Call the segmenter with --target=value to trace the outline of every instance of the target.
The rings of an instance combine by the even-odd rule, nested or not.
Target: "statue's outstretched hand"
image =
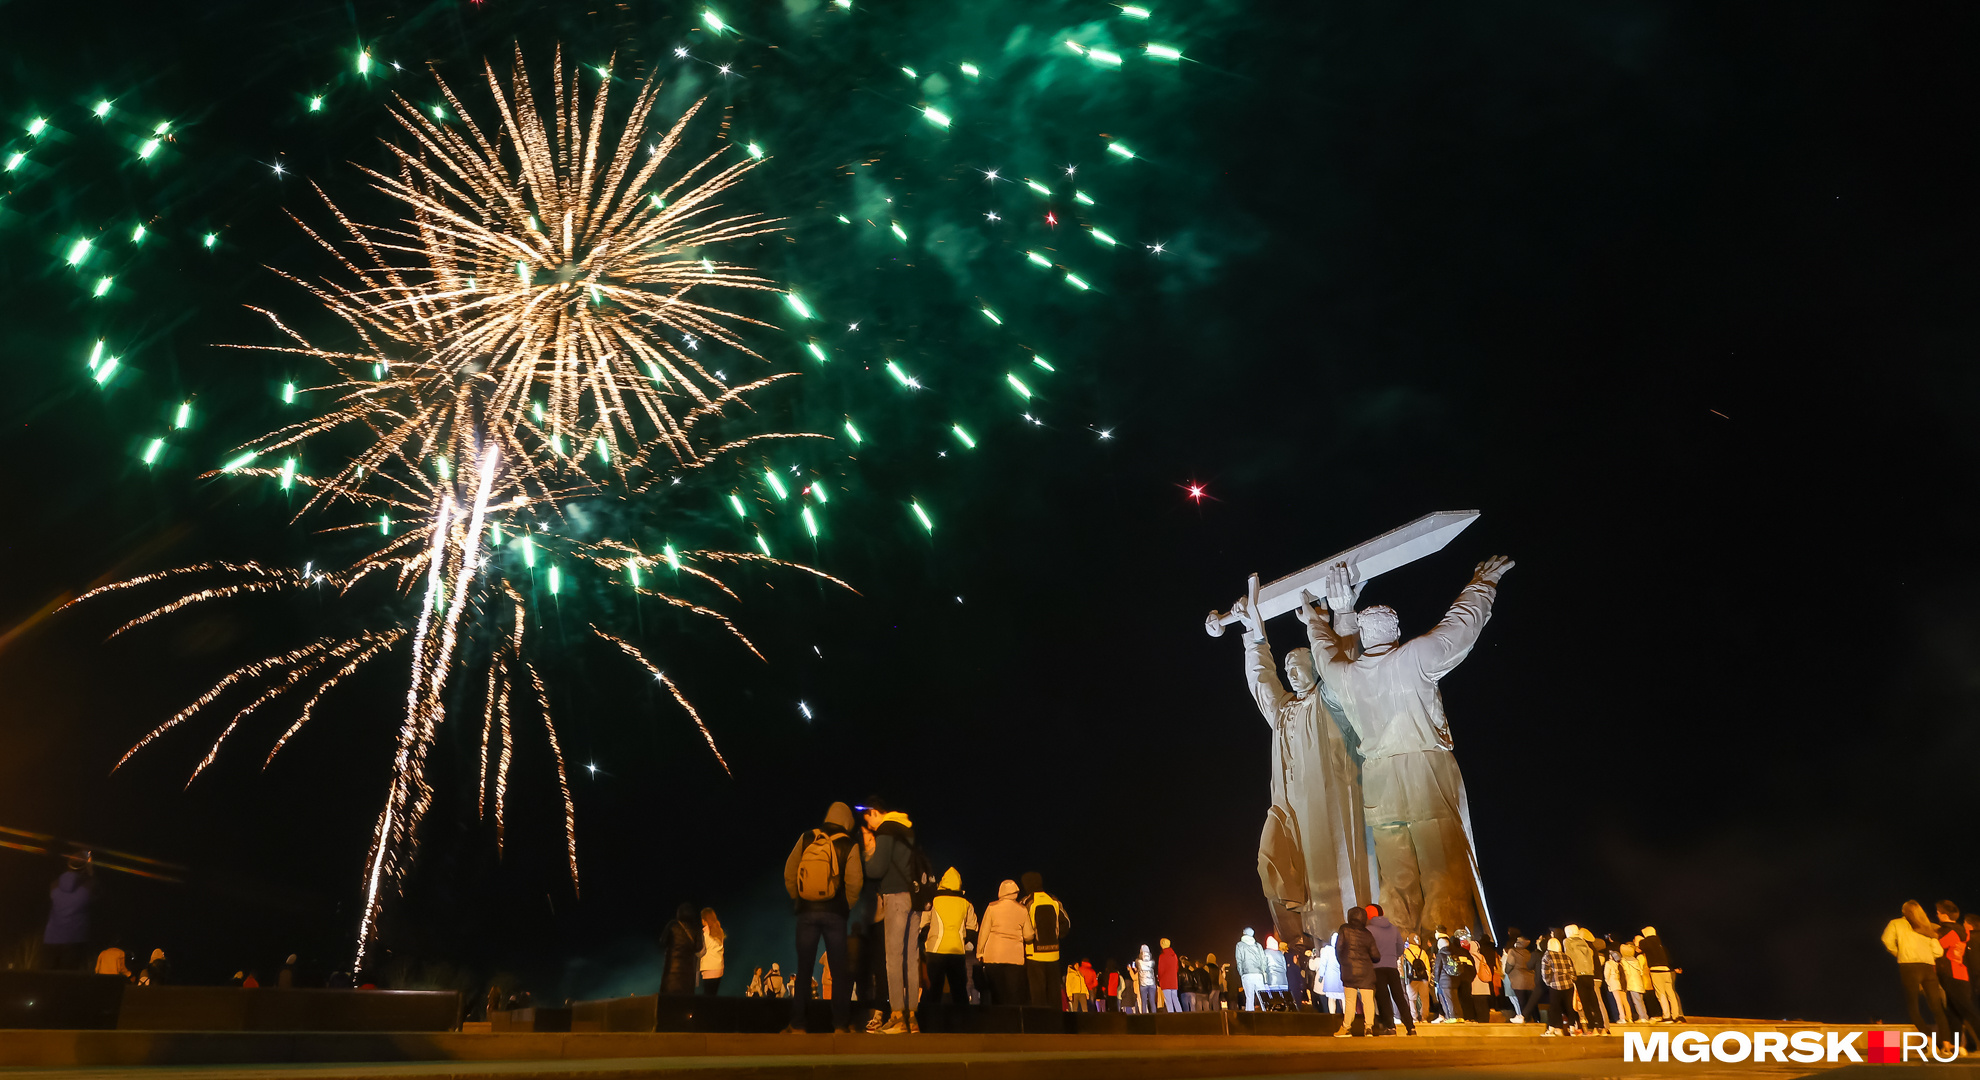
[[[1300,605],[1297,611],[1298,617],[1303,624],[1310,628],[1323,618],[1315,608],[1315,599],[1309,591],[1302,589],[1300,593]]]
[[[1474,581],[1481,581],[1496,585],[1506,571],[1517,565],[1508,556],[1493,556],[1477,565],[1474,574]]]
[[[1357,590],[1352,583],[1348,566],[1344,562],[1335,565],[1328,573],[1326,580],[1327,602],[1330,609],[1337,613],[1353,611]]]
[[[1252,608],[1248,597],[1239,597],[1232,605],[1231,610],[1232,614],[1237,616],[1250,634],[1254,637],[1262,637],[1260,622]]]

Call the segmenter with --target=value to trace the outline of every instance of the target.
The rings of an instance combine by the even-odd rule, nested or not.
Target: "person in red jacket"
[[[1082,958],[1078,967],[1081,977],[1086,985],[1090,1009],[1096,1012],[1104,1011],[1104,1000],[1100,992],[1100,976],[1088,958]]]
[[[1173,951],[1171,940],[1163,937],[1160,941],[1161,951],[1157,961],[1156,982],[1161,994],[1164,1008],[1171,1013],[1182,1012],[1178,994],[1179,984],[1179,967],[1177,954]]]
[[[1970,991],[1969,970],[1966,960],[1971,944],[1967,926],[1962,922],[1959,907],[1951,901],[1945,900],[1937,903],[1939,939],[1944,954],[1937,961],[1937,976],[1945,992],[1951,1025],[1957,1034],[1962,1032],[1968,1049],[1980,1044],[1980,1018]]]

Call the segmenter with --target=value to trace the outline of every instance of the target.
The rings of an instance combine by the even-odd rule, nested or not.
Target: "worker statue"
[[[1369,831],[1384,912],[1405,934],[1441,926],[1487,928],[1468,805],[1438,685],[1471,651],[1490,616],[1499,580],[1515,564],[1499,555],[1481,563],[1446,615],[1429,632],[1403,643],[1395,610],[1378,604],[1355,612],[1356,589],[1348,565],[1338,565],[1326,575],[1326,592],[1332,623],[1315,610],[1307,593],[1301,595],[1300,617],[1307,625],[1321,688],[1332,695],[1357,742],[1363,818]]]
[[[1346,911],[1369,896],[1369,872],[1365,849],[1361,787],[1349,730],[1331,693],[1317,678],[1311,649],[1298,647],[1284,657],[1285,683],[1281,682],[1253,600],[1241,598],[1231,610],[1246,626],[1246,684],[1272,732],[1271,805],[1259,840],[1258,867],[1261,884],[1276,921],[1276,937],[1294,941],[1301,932],[1322,943],[1344,922]]]

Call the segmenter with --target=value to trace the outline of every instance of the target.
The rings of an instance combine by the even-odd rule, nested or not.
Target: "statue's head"
[[[1396,642],[1399,638],[1399,621],[1396,611],[1385,605],[1375,605],[1357,612],[1362,649],[1367,649]]]
[[[1296,694],[1305,694],[1318,684],[1311,652],[1308,648],[1297,648],[1286,654],[1284,665],[1288,682]]]

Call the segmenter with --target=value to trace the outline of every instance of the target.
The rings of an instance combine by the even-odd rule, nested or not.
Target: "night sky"
[[[1972,839],[1980,644],[1974,429],[1980,14],[1959,5],[1224,4],[1173,13],[1193,62],[1142,97],[1061,84],[1067,105],[1009,95],[999,137],[1012,151],[1137,116],[1151,161],[1122,212],[1178,252],[1118,270],[1094,305],[1039,301],[1063,380],[1034,439],[1003,396],[982,452],[937,458],[934,435],[871,472],[943,508],[931,537],[894,512],[853,513],[816,560],[859,595],[770,575],[744,590],[740,616],[770,662],[686,624],[645,623],[734,767],[726,776],[683,714],[622,657],[583,640],[584,612],[546,631],[566,648],[547,672],[576,790],[582,895],[563,877],[554,778],[540,738],[520,738],[507,851],[474,813],[475,696],[443,730],[419,864],[383,924],[392,972],[407,985],[473,985],[498,974],[554,999],[652,990],[656,931],[681,900],[716,907],[730,930],[730,972],[790,959],[781,860],[831,800],[893,799],[980,904],[1001,879],[1036,869],[1069,909],[1071,954],[1102,961],[1166,935],[1187,955],[1228,954],[1242,926],[1268,924],[1254,863],[1267,797],[1268,732],[1245,693],[1238,639],[1203,636],[1202,613],[1227,606],[1252,571],[1271,579],[1437,508],[1484,513],[1447,551],[1374,581],[1362,599],[1396,606],[1407,635],[1427,630],[1487,554],[1516,558],[1479,648],[1443,685],[1492,909],[1503,925],[1662,930],[1690,1014],[1849,1020],[1899,1016],[1897,980],[1875,937],[1903,900],[1980,902]],[[365,38],[418,58],[456,66],[554,44],[653,63],[701,7],[635,1],[594,12],[491,0],[481,4],[36,6],[0,3],[0,119],[9,138],[38,111],[75,119],[106,93],[188,124],[169,181],[75,150],[60,173],[0,182],[0,361],[9,375],[0,452],[7,574],[0,576],[0,822],[188,865],[185,885],[107,877],[101,922],[133,952],[164,946],[189,980],[216,981],[298,950],[319,971],[348,958],[366,838],[384,786],[404,674],[387,664],[331,697],[308,740],[260,771],[279,712],[184,788],[225,712],[109,771],[124,749],[229,669],[334,617],[313,599],[216,606],[104,644],[131,606],[45,611],[98,582],[211,557],[302,561],[315,540],[268,484],[196,476],[271,422],[270,360],[207,346],[267,338],[244,302],[313,316],[261,263],[323,271],[281,210],[312,212],[301,183],[267,178],[274,158],[364,206],[354,162],[379,164],[384,95],[343,88],[326,129],[299,127],[292,96]],[[795,163],[822,168],[897,148],[847,135],[859,102],[887,95],[846,73],[889,70],[959,36],[1108,19],[1107,4],[984,4],[967,29],[909,5],[871,4],[857,46],[811,46],[834,65],[759,74],[758,116],[780,109]],[[150,199],[185,233],[224,228],[219,258],[183,241],[122,303],[149,346],[139,379],[102,392],[79,364],[100,312],[59,262],[62,229]],[[891,292],[885,316],[929,367],[978,347],[955,268],[943,285]],[[39,931],[52,862],[0,850],[0,947]],[[206,425],[185,463],[147,471],[131,447],[191,387]],[[821,380],[782,405],[798,423],[841,414],[844,387]],[[768,212],[811,213],[814,190],[766,178]],[[777,27],[782,6],[735,4],[731,22]],[[851,307],[864,280],[818,286]],[[1270,627],[1276,649],[1299,642],[1288,617]]]

